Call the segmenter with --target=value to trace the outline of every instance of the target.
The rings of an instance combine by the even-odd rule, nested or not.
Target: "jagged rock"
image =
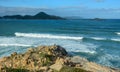
[[[47,47],[43,46],[39,46],[38,49],[41,53],[42,52],[49,54],[48,55],[61,56],[66,56],[67,54],[66,50],[60,46],[56,45],[52,45],[54,46],[45,46]]]
[[[76,64],[75,67],[82,67],[84,65],[78,64]]]
[[[33,48],[29,48],[26,53],[30,53],[34,52],[34,49]]]
[[[64,63],[65,63],[63,58],[60,58],[58,57],[55,62],[55,64],[51,65],[50,68],[57,71],[60,71],[64,65]]]
[[[63,65],[61,64],[54,64],[49,67],[54,70],[59,71],[62,69]]]
[[[17,55],[17,52],[14,52],[10,55],[13,56]]]
[[[77,67],[78,70],[85,69],[81,71],[88,72],[88,71],[97,72],[120,72],[118,69],[113,69],[108,67],[102,66],[92,62],[90,62],[86,59],[78,56],[72,56],[74,57],[69,56],[65,49],[60,46],[56,45],[51,45],[53,46],[39,46],[35,48],[31,48],[27,50],[28,51],[23,54],[18,54],[15,52],[11,54],[11,56],[1,58],[0,61],[0,72],[5,72],[7,67],[8,71],[10,69],[8,68],[13,68],[13,70],[15,69],[20,70],[17,68],[23,68],[21,69],[29,70],[29,72],[54,72],[54,70],[59,71],[61,71],[61,68],[63,72],[65,68],[63,67],[67,67],[66,71],[68,71],[74,69],[74,71]]]
[[[51,69],[49,69],[48,72],[53,72],[53,70]]]
[[[70,60],[74,63],[81,63],[79,64],[83,65],[88,62],[88,60],[79,56],[73,56],[73,58],[72,56]]]
[[[40,70],[47,71],[49,68],[46,66],[42,67],[40,67]]]

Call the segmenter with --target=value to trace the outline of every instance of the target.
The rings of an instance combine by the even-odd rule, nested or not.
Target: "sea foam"
[[[116,32],[117,35],[120,35],[120,32]]]
[[[31,45],[19,44],[0,44],[0,46],[7,46],[5,47],[10,46],[19,46],[26,47],[30,47]]]
[[[108,40],[106,38],[98,37],[91,37],[91,39],[98,40]]]
[[[120,65],[119,66],[120,60],[120,56],[118,55],[105,54],[97,58],[100,59],[96,62],[102,64],[103,65],[113,67],[113,66],[117,67],[119,67]],[[112,64],[111,61],[114,61],[112,62],[117,61],[119,63],[115,65],[117,66],[115,66],[113,62]]]
[[[120,39],[110,39],[113,41],[118,41],[119,43]]]
[[[29,37],[42,38],[47,38],[60,39],[67,39],[80,40],[84,38],[82,37],[78,37],[66,36],[61,36],[49,34],[44,34],[32,33],[22,33],[16,32],[15,35],[19,37],[19,36],[24,37]]]

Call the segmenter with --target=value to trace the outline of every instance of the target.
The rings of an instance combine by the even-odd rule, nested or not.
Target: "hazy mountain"
[[[58,16],[50,15],[49,15],[44,12],[39,12],[39,13],[33,16],[31,15],[23,15],[25,16],[19,15],[8,15],[1,17],[0,18],[5,19],[65,19],[63,18]]]

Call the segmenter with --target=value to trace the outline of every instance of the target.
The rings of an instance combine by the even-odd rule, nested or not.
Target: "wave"
[[[115,68],[120,67],[120,56],[118,55],[106,54],[103,55],[97,58],[100,59],[96,62],[106,66],[115,67],[113,66],[117,67]],[[118,64],[114,63],[112,63],[112,61],[115,62],[119,63]]]
[[[79,53],[79,52],[84,53],[92,54],[96,54],[97,52],[96,53],[96,48],[98,48],[98,46],[94,44],[88,43],[81,43],[83,42],[79,43],[77,42],[73,42],[71,43],[67,43],[69,44],[62,45],[68,52]]]
[[[98,40],[105,40],[116,41],[120,41],[120,39],[116,38],[105,38],[95,37],[91,37],[91,39]]]
[[[80,50],[76,50],[72,52],[76,52],[87,53],[92,54],[96,54],[97,52],[93,50],[86,50],[82,51]]]
[[[98,40],[108,40],[106,38],[96,37],[91,37],[91,39]]]
[[[110,39],[113,41],[120,41],[120,39]]]
[[[19,46],[26,47],[30,47],[31,45],[19,44],[0,44],[0,46],[6,46],[4,47],[11,46]]]
[[[11,47],[13,46],[20,47],[18,46],[25,47],[23,46],[28,47],[32,47],[30,46],[35,47],[41,45],[51,45],[56,44],[64,47],[64,49],[65,47],[67,51],[72,52],[82,52],[94,54],[95,52],[96,54],[95,50],[97,47],[97,46],[93,44],[83,43],[82,42],[82,41],[67,40],[65,39],[66,40],[61,39],[55,40],[57,39],[53,39],[41,38],[42,39],[27,37],[0,37],[0,47],[5,47],[6,49],[6,46],[9,47],[13,48]]]
[[[120,35],[120,32],[116,32],[117,35]]]
[[[19,37],[19,36],[24,37],[29,37],[42,38],[47,38],[60,39],[67,39],[80,40],[84,38],[82,37],[78,37],[66,36],[61,36],[48,34],[42,34],[30,33],[22,33],[16,32],[15,35]]]

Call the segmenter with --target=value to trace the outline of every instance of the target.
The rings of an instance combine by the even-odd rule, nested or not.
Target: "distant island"
[[[60,19],[64,20],[66,18],[64,18],[57,16],[47,14],[44,12],[39,12],[38,14],[31,16],[33,15],[23,15],[25,16],[19,15],[5,15],[7,16],[0,17],[0,19],[53,19],[57,20]]]
[[[99,18],[95,18],[92,20],[95,20],[100,21],[105,19]]]

